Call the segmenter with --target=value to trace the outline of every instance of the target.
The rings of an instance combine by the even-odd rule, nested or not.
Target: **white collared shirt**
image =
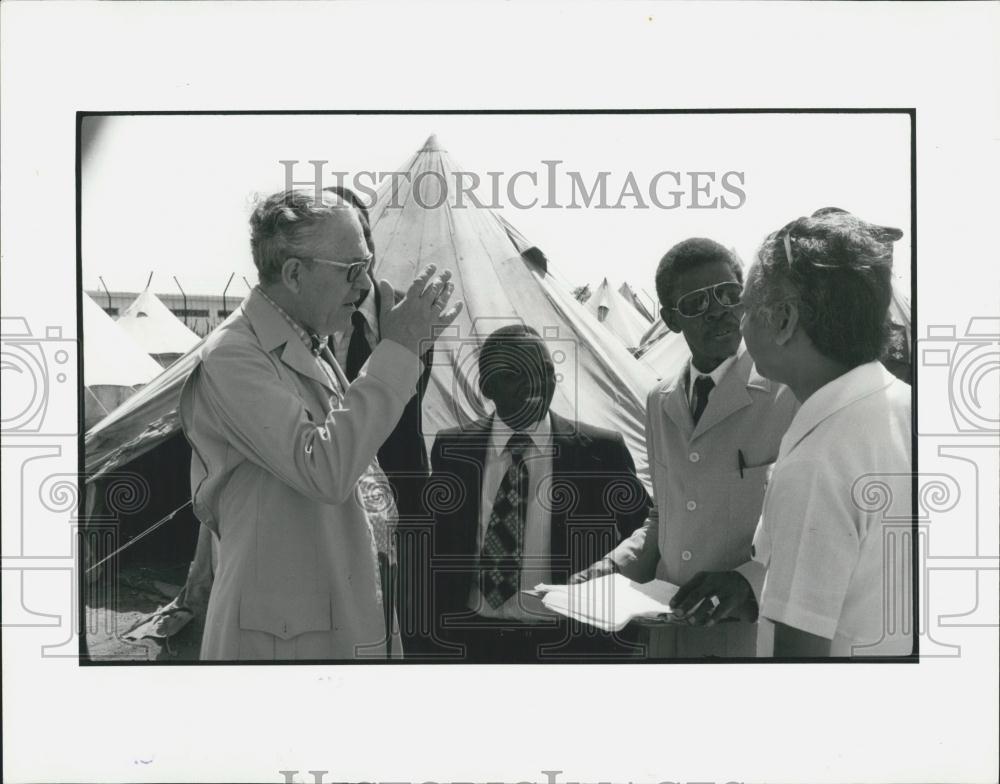
[[[551,486],[552,454],[551,416],[547,414],[533,429],[524,432],[532,438],[532,446],[526,450],[524,460],[528,470],[528,496],[522,558],[521,589],[532,589],[539,583],[548,583],[551,579],[550,561],[551,553],[551,516],[549,506],[539,501],[539,490]],[[504,476],[511,464],[511,458],[507,445],[514,431],[505,424],[499,416],[494,415],[492,429],[486,455],[481,491],[480,516],[477,537],[477,552],[481,552],[497,493]],[[483,616],[528,621],[538,620],[537,616],[530,615],[521,608],[521,594],[515,594],[504,605],[495,609],[480,596],[478,580],[474,580],[467,605]]]
[[[378,315],[376,311],[374,289],[372,289],[357,309],[363,316],[365,320],[365,337],[370,347],[374,349],[380,338],[378,330]],[[347,366],[347,356],[351,337],[353,333],[353,326],[346,329],[333,333],[334,355],[340,367],[346,370]]]
[[[714,370],[709,373],[704,373],[698,370],[693,364],[693,359],[689,359],[688,363],[687,384],[687,398],[689,406],[693,411],[694,405],[694,383],[697,378],[703,376],[710,376],[714,384],[713,389],[718,386],[722,379],[731,367],[733,367],[740,352],[738,351],[720,363]]]
[[[911,493],[911,445],[910,388],[887,372],[878,361],[857,367],[821,388],[805,401],[785,433],[767,490],[753,545],[754,559],[767,567],[760,603],[760,616],[831,640],[831,656],[907,655],[912,648]],[[769,655],[762,647],[764,624],[757,655]]]

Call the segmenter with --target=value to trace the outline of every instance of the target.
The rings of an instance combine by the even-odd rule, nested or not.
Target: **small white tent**
[[[132,395],[136,388],[147,383],[160,374],[162,368],[85,293],[82,297],[84,354],[85,430],[89,428]]]
[[[117,324],[135,339],[140,346],[165,368],[200,342],[201,338],[186,326],[150,291],[146,288],[119,317]]]
[[[611,332],[617,336],[630,350],[638,347],[644,334],[649,328],[649,322],[617,291],[613,288],[605,278],[585,305],[586,309]]]
[[[652,311],[645,301],[628,282],[623,282],[618,291],[626,301],[633,305],[648,323],[651,324],[658,320],[658,316],[654,315]]]

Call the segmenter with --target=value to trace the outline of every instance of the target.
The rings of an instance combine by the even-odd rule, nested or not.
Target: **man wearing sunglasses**
[[[260,203],[251,218],[251,248],[260,281],[240,309],[208,338],[199,350],[199,361],[181,392],[180,419],[192,449],[193,507],[200,520],[218,536],[218,565],[209,601],[200,657],[217,660],[343,660],[384,657],[397,644],[385,614],[378,555],[392,511],[384,478],[374,456],[397,423],[422,370],[417,353],[437,329],[452,322],[462,306],[447,307],[453,288],[447,271],[436,278],[430,265],[413,281],[402,301],[392,308],[392,287],[382,280],[381,339],[367,363],[367,371],[350,384],[329,349],[326,337],[348,326],[362,291],[371,286],[366,272],[371,256],[356,206],[335,194],[292,191],[276,193]]]
[[[647,449],[653,477],[655,507],[645,525],[598,563],[575,579],[584,579],[617,570],[639,583],[657,578],[682,586],[673,603],[677,623],[653,629],[649,640],[651,658],[754,657],[757,631],[754,623],[715,623],[712,616],[724,617],[731,607],[750,607],[741,620],[755,621],[751,584],[762,582],[763,572],[751,559],[752,538],[761,509],[768,468],[777,456],[780,441],[797,407],[791,391],[758,375],[740,339],[742,268],[734,254],[715,241],[694,237],[673,246],[661,260],[655,277],[662,317],[670,330],[683,334],[692,358],[679,377],[652,389],[647,401]]]

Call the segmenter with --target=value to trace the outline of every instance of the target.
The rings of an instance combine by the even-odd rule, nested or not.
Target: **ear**
[[[281,279],[286,288],[296,294],[300,293],[302,287],[301,272],[304,266],[303,262],[298,257],[289,257],[284,262],[281,269]]]
[[[777,324],[775,330],[775,342],[779,345],[786,345],[792,338],[797,330],[800,314],[797,302],[785,302],[781,304]]]
[[[683,332],[678,319],[677,312],[671,308],[664,307],[660,309],[660,315],[664,322],[671,331],[677,333]]]

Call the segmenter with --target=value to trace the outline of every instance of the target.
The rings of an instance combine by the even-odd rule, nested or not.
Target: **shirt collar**
[[[357,308],[355,312],[360,313],[365,320],[366,325],[375,337],[376,341],[380,338],[378,327],[378,314],[376,309],[374,291],[370,290],[368,294]],[[334,333],[334,338],[338,344],[344,339],[347,329],[339,330]]]
[[[372,289],[357,308],[364,318],[368,326],[372,331],[376,331],[377,323],[377,315],[375,304],[374,290]]]
[[[314,349],[314,342],[321,347],[326,341],[326,336],[314,335],[305,330],[303,326],[293,318],[271,298],[266,294],[259,285],[255,289],[266,302],[280,315],[281,315],[311,353],[318,353]]]
[[[736,353],[726,359],[713,370],[709,373],[703,373],[697,370],[693,364],[693,360],[689,358],[688,365],[688,384],[687,389],[689,399],[692,394],[694,381],[700,376],[710,376],[716,388],[722,379],[731,367],[735,364],[738,357],[742,352],[738,349]],[[742,342],[740,347],[742,350]]]
[[[877,360],[856,367],[826,384],[814,393],[800,406],[782,440],[779,451],[779,459],[786,455],[824,420],[862,398],[888,387],[895,379]]]
[[[506,448],[509,441],[514,432],[500,417],[494,414],[490,440],[490,450],[492,455],[499,456]],[[551,443],[551,414],[547,413],[541,420],[529,429],[522,431],[530,437],[535,448],[540,451],[547,449]]]

